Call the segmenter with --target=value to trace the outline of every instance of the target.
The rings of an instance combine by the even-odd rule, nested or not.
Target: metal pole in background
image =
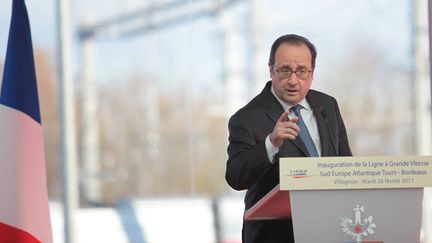
[[[432,151],[432,132],[431,107],[430,62],[428,20],[428,0],[413,0],[414,18],[414,47],[415,69],[414,79],[415,84],[414,88],[415,96],[416,144],[417,154],[422,155],[430,155]],[[431,217],[432,211],[432,201],[431,192],[428,188],[424,190],[423,211],[423,222],[422,226],[423,240],[424,243],[432,243],[431,227],[432,227]]]
[[[77,209],[78,195],[76,175],[76,149],[74,103],[74,90],[71,67],[71,41],[69,9],[69,0],[57,0],[58,41],[58,60],[59,64],[58,68],[59,78],[59,105],[60,123],[61,145],[61,170],[63,191],[62,189],[64,220],[64,229],[65,243],[74,243],[75,210]]]
[[[240,17],[234,13],[230,12],[225,12],[219,16],[223,26],[224,31],[223,35],[224,41],[223,48],[224,56],[223,56],[225,64],[224,70],[225,74],[224,78],[226,83],[225,92],[228,118],[244,105],[248,99],[247,90],[247,72],[250,66],[246,61],[245,50],[249,43],[244,39],[244,28],[243,23],[239,23]]]
[[[432,144],[432,137],[431,104],[431,93],[429,69],[429,45],[427,8],[428,10],[427,0],[415,0],[414,3],[414,36],[414,44],[415,72],[414,76],[415,90],[416,138],[416,144],[417,154],[422,155],[427,155],[431,154]]]
[[[260,18],[260,13],[262,8],[261,1],[257,0],[249,0],[250,16],[250,22],[251,46],[250,50],[251,54],[250,72],[251,78],[251,82],[250,87],[253,87],[249,91],[249,97],[253,97],[257,94],[260,93],[266,81],[269,77],[266,66],[268,58],[265,54],[267,52],[263,52],[261,47],[263,42],[263,28],[262,26],[263,22]]]
[[[100,175],[101,165],[100,161],[99,130],[99,126],[97,116],[97,111],[98,103],[95,80],[93,73],[94,67],[94,36],[90,34],[85,36],[79,36],[82,44],[82,63],[81,67],[82,73],[82,133],[82,167],[83,173],[80,181],[82,190],[81,201],[86,204],[98,204],[102,202],[101,180]],[[87,17],[83,25],[85,27],[91,26],[91,21]]]
[[[424,210],[424,228],[425,230],[423,243],[432,243],[432,189],[430,188],[425,189]],[[432,53],[432,5],[428,0],[428,13],[429,45],[429,70],[432,70],[432,61],[431,59]],[[432,79],[429,75],[430,93],[430,100],[432,100]],[[432,102],[429,102],[429,116],[432,117]],[[431,154],[431,151],[428,152]],[[432,126],[432,124],[428,125]]]

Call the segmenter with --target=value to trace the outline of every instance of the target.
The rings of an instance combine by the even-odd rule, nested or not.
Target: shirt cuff
[[[265,141],[265,145],[267,153],[267,155],[269,159],[270,163],[274,164],[274,159],[275,155],[279,152],[279,148],[274,146],[271,142],[270,139],[270,134],[266,137]]]

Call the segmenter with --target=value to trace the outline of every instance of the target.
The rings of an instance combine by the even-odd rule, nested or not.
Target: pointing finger
[[[282,114],[278,120],[278,122],[286,122],[287,120],[287,118],[289,113],[290,112],[286,111],[283,113]]]

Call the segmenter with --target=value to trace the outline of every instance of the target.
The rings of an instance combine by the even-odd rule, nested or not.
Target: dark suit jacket
[[[294,141],[286,140],[280,148],[274,163],[270,163],[265,146],[265,139],[272,131],[278,119],[284,111],[281,105],[271,92],[271,81],[269,81],[261,93],[231,117],[229,121],[229,132],[228,159],[225,177],[229,185],[236,190],[247,190],[245,198],[245,211],[252,206],[279,183],[279,157],[305,157],[309,155],[305,146],[299,137]],[[322,148],[321,156],[352,156],[344,124],[336,100],[332,97],[314,90],[310,90],[305,98],[310,105],[316,118]],[[248,221],[243,223],[243,243],[285,243],[294,242],[292,230],[292,220],[269,220],[267,221]]]

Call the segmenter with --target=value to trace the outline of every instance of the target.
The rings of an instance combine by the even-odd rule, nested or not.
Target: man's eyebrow
[[[305,65],[299,65],[298,64],[297,69],[306,69],[309,68]]]
[[[289,69],[290,70],[294,70],[294,71],[297,70],[304,70],[308,69],[307,65],[298,65],[296,68],[295,70],[290,66],[291,65],[282,65],[282,66],[278,68],[281,70],[285,70]]]
[[[279,68],[282,69],[291,69],[291,66],[289,65],[283,65]]]

